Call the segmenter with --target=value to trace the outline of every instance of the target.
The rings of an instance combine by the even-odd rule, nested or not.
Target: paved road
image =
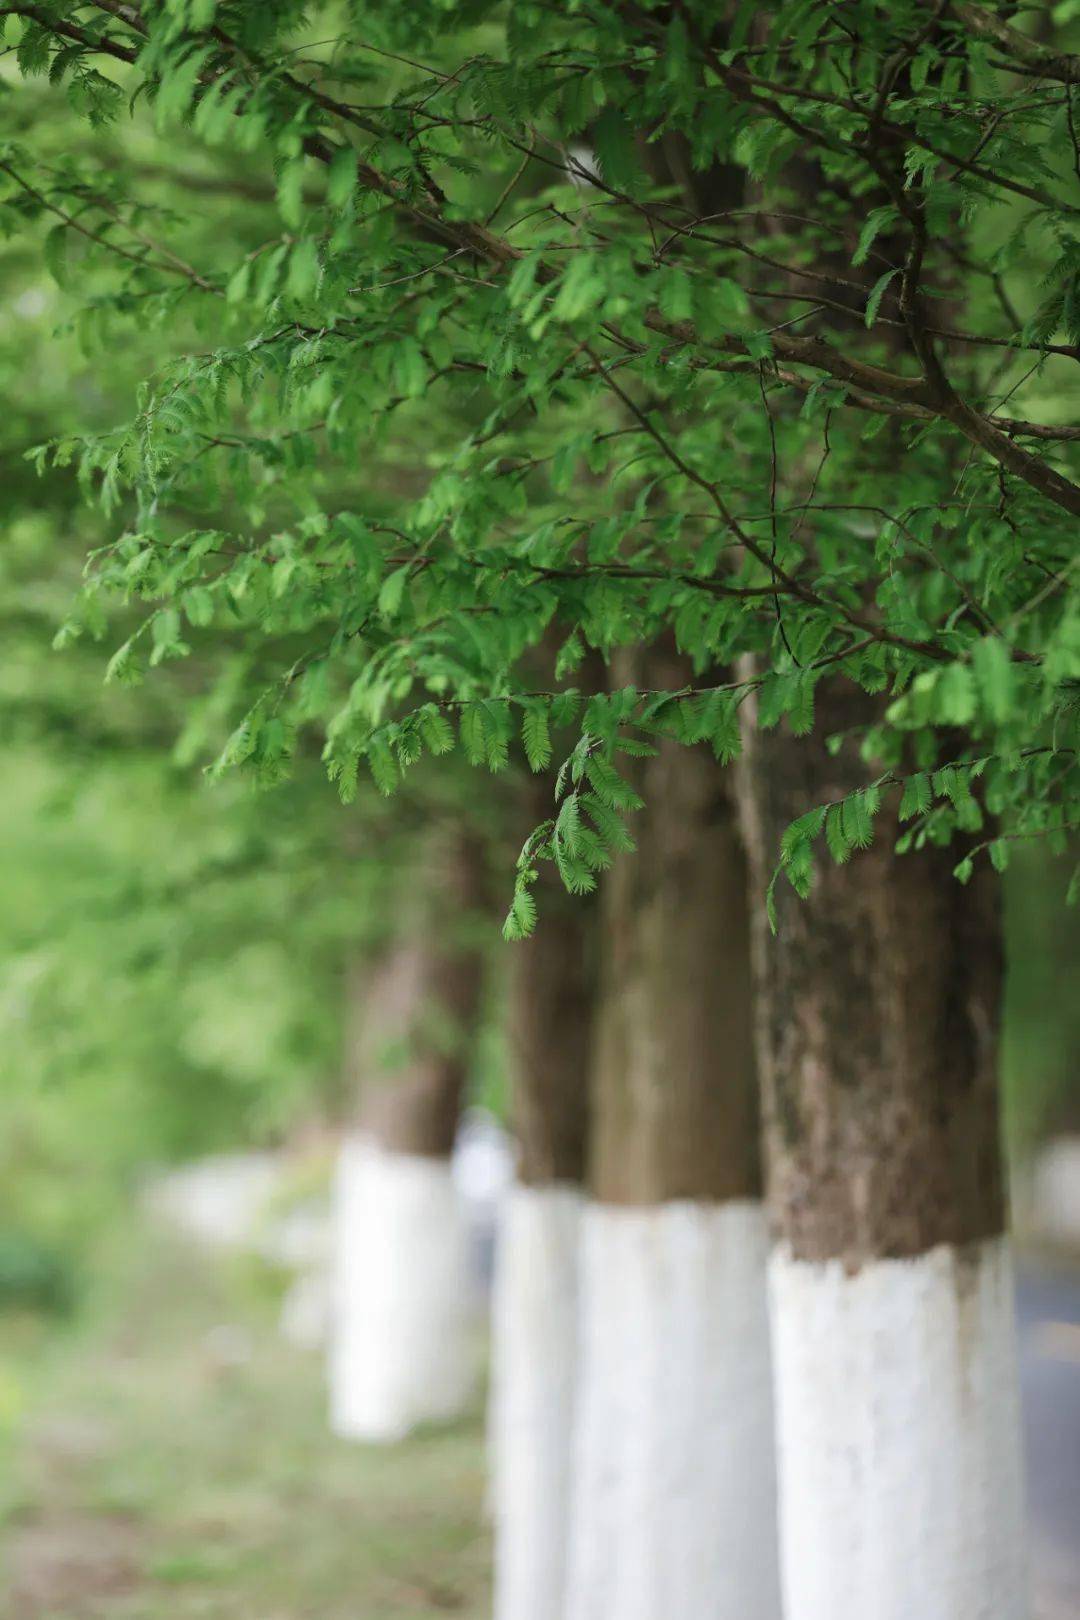
[[[1080,1613],[1080,1270],[1027,1259],[1019,1270],[1018,1295],[1022,1393],[1027,1453],[1029,1511],[1032,1529],[1032,1553],[1036,1620],[1076,1620]]]

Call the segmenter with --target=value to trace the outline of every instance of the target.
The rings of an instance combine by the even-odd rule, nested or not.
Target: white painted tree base
[[[334,1291],[329,1362],[331,1427],[344,1438],[386,1442],[401,1439],[420,1423],[456,1416],[470,1399],[476,1376],[471,1283],[465,1223],[449,1160],[389,1152],[363,1135],[347,1138],[340,1149],[335,1190],[334,1229]]]
[[[838,1262],[813,1263],[775,1253],[770,1264],[776,1378],[785,1620],[1027,1620],[1017,1376],[1012,1279],[1007,1243],[999,1239],[960,1253],[946,1245],[912,1260],[875,1260],[850,1276]]]
[[[491,1412],[492,1498],[495,1527],[495,1620],[563,1620],[567,1539],[569,1527],[572,1424],[577,1355],[579,1230],[583,1199],[580,1189],[567,1186],[526,1187],[517,1185],[505,1197],[499,1230],[493,1308],[493,1362]]]
[[[581,1301],[582,1335],[567,1620],[779,1620],[772,1387],[765,1277],[767,1242],[763,1213],[758,1203],[703,1204],[681,1201],[647,1209],[591,1205],[583,1217]]]

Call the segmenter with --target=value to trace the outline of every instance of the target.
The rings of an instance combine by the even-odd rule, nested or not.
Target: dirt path
[[[487,1615],[488,1544],[482,1528],[483,1448],[480,1420],[386,1450],[349,1447],[326,1434],[319,1360],[284,1346],[276,1332],[274,1299],[259,1268],[223,1265],[146,1235],[102,1280],[94,1320],[47,1351],[0,1342],[0,1383],[23,1382],[28,1411],[9,1461],[0,1445],[0,1620],[358,1620],[412,1620],[449,1614],[472,1620]],[[1080,1274],[1029,1267],[1021,1276],[1019,1314],[1037,1620],[1073,1620],[1080,1611]]]
[[[409,1620],[452,1614],[470,1620],[486,1615],[488,1547],[482,1527],[483,1449],[480,1419],[383,1451],[349,1447],[326,1434],[319,1362],[280,1343],[266,1273],[200,1259],[154,1240],[153,1246],[128,1255],[102,1287],[93,1324],[72,1332],[38,1369],[29,1355],[20,1363],[0,1341],[0,1366],[26,1383],[28,1409],[0,1493],[0,1618],[4,1620],[353,1620]]]

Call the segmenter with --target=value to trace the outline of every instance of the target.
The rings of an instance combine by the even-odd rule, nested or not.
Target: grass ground
[[[488,1615],[488,1539],[483,1528],[483,1441],[480,1410],[458,1426],[432,1431],[402,1446],[372,1449],[336,1442],[326,1430],[320,1359],[288,1348],[276,1333],[277,1300],[254,1265],[216,1262],[145,1226],[107,1258],[88,1290],[89,1308],[65,1329],[34,1319],[0,1319],[0,1620],[412,1620],[442,1616],[479,1620]],[[1021,1349],[1032,1479],[1033,1569],[1038,1620],[1070,1620],[1078,1613],[1076,1414],[1080,1409],[1076,1331],[1080,1302],[1074,1269],[1029,1269],[1021,1293]]]
[[[450,1614],[471,1620],[486,1613],[488,1548],[482,1524],[483,1448],[480,1414],[397,1447],[370,1449],[337,1442],[326,1431],[319,1359],[286,1347],[276,1333],[274,1304],[253,1273],[186,1251],[150,1230],[107,1264],[93,1292],[93,1309],[61,1334],[30,1322],[7,1325],[0,1340],[0,1612],[4,1620],[399,1620]]]

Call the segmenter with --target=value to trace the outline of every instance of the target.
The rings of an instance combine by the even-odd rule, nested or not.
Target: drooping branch
[[[1016,444],[1013,434],[1026,432],[1026,426],[999,424],[934,379],[906,376],[854,357],[823,338],[776,331],[771,340],[777,361],[809,369],[856,391],[859,407],[874,410],[874,399],[948,423],[1001,466],[1061,509],[1080,516],[1080,487],[1043,460]],[[358,183],[387,199],[422,231],[501,270],[520,260],[524,251],[482,222],[455,218],[445,195],[425,173],[423,194],[356,154]],[[718,61],[713,65],[732,95],[758,105],[789,128],[824,148],[837,145],[826,132],[792,118],[775,96],[821,101],[866,118],[869,110],[848,97],[780,84]],[[874,134],[895,144],[911,142],[985,183],[1027,196],[1047,209],[1080,212],[1047,195],[937,147],[916,132],[878,117],[874,122]],[[138,54],[110,36],[94,36],[84,27],[52,16],[41,6],[15,5],[4,10],[29,18],[58,35],[133,64]],[[655,310],[645,314],[645,325],[671,342],[753,359],[746,342],[735,336],[706,341],[691,322],[671,322]],[[328,119],[357,123],[352,110],[285,75],[276,77],[289,93],[317,106]],[[93,8],[143,33],[145,25],[137,8],[117,0],[97,0]],[[338,147],[319,134],[304,137],[304,151],[323,164],[332,162]],[[538,284],[555,284],[561,273],[556,266],[541,258]],[[213,35],[223,52],[238,55],[241,47],[219,29]],[[1051,438],[1033,424],[1032,437]],[[981,6],[961,8],[988,17]]]

